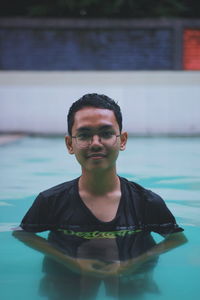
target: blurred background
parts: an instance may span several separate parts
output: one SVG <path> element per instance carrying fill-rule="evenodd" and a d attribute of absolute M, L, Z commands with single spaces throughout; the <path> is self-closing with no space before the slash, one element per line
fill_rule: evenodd
<path fill-rule="evenodd" d="M 13 1 L 8 0 L 0 5 L 0 133 L 23 133 L 63 135 L 66 131 L 66 114 L 71 103 L 86 93 L 96 92 L 106 94 L 117 101 L 121 105 L 124 116 L 124 126 L 132 135 L 199 135 L 200 129 L 200 2 L 196 0 L 165 0 L 161 1 L 151 0 L 78 0 L 63 0 L 55 1 L 51 0 Z"/>

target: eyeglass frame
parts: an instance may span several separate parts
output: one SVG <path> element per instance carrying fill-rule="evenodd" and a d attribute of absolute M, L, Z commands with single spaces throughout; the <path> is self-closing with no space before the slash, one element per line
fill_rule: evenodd
<path fill-rule="evenodd" d="M 94 134 L 92 134 L 90 140 L 86 146 L 84 147 L 87 147 L 91 145 L 92 143 L 93 137 L 96 135 L 98 136 L 99 140 L 101 143 L 102 144 L 105 144 L 103 143 L 102 143 L 101 139 L 103 139 L 99 136 L 100 135 L 96 133 Z M 115 142 L 117 141 L 117 137 L 120 137 L 121 135 L 122 134 L 115 135 L 117 134 L 113 134 L 111 135 L 116 137 L 116 141 Z M 79 136 L 71 136 L 71 138 L 75 138 L 76 140 L 77 145 L 79 142 L 77 142 L 77 137 Z M 113 145 L 115 144 L 114 142 Z"/>

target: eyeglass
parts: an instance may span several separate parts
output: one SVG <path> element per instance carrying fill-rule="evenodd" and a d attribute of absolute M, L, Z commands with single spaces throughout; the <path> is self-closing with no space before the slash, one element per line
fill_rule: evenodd
<path fill-rule="evenodd" d="M 75 136 L 72 136 L 72 138 L 76 139 L 76 142 L 78 146 L 82 148 L 87 147 L 92 144 L 92 142 L 94 135 L 98 135 L 99 139 L 99 140 L 103 145 L 107 145 L 112 146 L 116 143 L 117 139 L 117 137 L 120 137 L 121 135 L 122 134 L 117 135 L 112 133 L 113 132 L 106 131 L 102 131 L 97 134 L 95 133 L 81 133 Z"/>

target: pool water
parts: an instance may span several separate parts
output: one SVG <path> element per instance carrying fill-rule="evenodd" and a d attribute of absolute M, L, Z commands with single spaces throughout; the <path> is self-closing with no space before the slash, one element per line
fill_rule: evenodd
<path fill-rule="evenodd" d="M 157 288 L 157 292 L 147 291 L 141 295 L 130 297 L 122 294 L 119 299 L 146 299 L 150 300 L 157 299 L 165 300 L 178 299 L 199 299 L 200 256 L 200 137 L 176 137 L 170 138 L 165 137 L 144 138 L 129 138 L 126 151 L 120 153 L 118 164 L 118 174 L 136 182 L 148 188 L 161 195 L 165 200 L 168 206 L 175 216 L 179 225 L 185 229 L 185 233 L 189 241 L 184 245 L 161 255 L 152 275 L 153 281 Z M 0 158 L 1 177 L 0 184 L 1 190 L 0 207 L 0 299 L 4 300 L 25 299 L 34 300 L 47 298 L 38 294 L 38 287 L 43 276 L 42 267 L 43 255 L 27 247 L 12 237 L 10 229 L 18 224 L 38 193 L 43 190 L 60 183 L 80 176 L 80 168 L 73 157 L 68 154 L 65 147 L 63 138 L 52 138 L 26 137 L 14 142 L 0 146 Z M 105 287 L 102 283 L 94 299 L 112 299 L 106 295 Z M 157 235 L 153 234 L 154 239 L 158 242 L 162 239 Z M 48 236 L 46 232 L 41 234 L 44 237 Z"/>

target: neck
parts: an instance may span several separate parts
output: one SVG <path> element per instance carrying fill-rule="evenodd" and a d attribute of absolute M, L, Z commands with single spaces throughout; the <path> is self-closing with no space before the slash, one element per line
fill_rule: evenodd
<path fill-rule="evenodd" d="M 112 192 L 118 188 L 119 188 L 120 184 L 119 178 L 118 177 L 116 173 L 116 169 L 113 169 L 109 171 L 108 170 L 100 172 L 91 172 L 83 171 L 79 181 L 79 188 L 86 191 L 91 194 L 96 195 L 103 195 L 107 193 Z"/>

